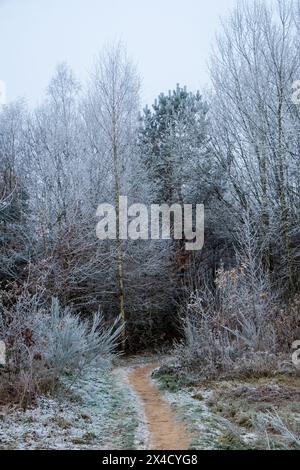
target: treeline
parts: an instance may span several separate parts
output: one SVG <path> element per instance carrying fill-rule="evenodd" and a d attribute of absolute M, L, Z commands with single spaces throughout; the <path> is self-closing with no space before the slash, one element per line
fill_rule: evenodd
<path fill-rule="evenodd" d="M 291 100 L 293 82 L 300 79 L 299 30 L 299 3 L 281 0 L 272 8 L 265 2 L 241 2 L 223 26 L 214 46 L 210 62 L 212 89 L 204 97 L 178 85 L 174 91 L 160 95 L 152 106 L 140 111 L 140 82 L 138 73 L 121 44 L 107 48 L 100 55 L 88 82 L 81 86 L 65 63 L 58 66 L 41 105 L 31 112 L 22 101 L 3 106 L 0 115 L 0 273 L 2 313 L 12 310 L 21 299 L 36 296 L 44 309 L 56 297 L 63 307 L 67 307 L 87 318 L 100 309 L 109 323 L 120 315 L 122 323 L 126 322 L 126 350 L 131 351 L 159 347 L 192 329 L 198 343 L 204 336 L 209 342 L 196 355 L 197 361 L 203 360 L 203 352 L 221 346 L 215 360 L 219 367 L 237 337 L 247 348 L 287 351 L 292 340 L 300 338 L 297 296 L 299 291 L 300 187 L 300 107 Z M 203 203 L 205 207 L 205 246 L 200 252 L 187 252 L 179 241 L 111 240 L 101 241 L 96 238 L 96 210 L 99 203 L 108 202 L 118 207 L 118 195 L 127 195 L 130 202 L 153 203 Z M 187 311 L 193 324 L 187 324 Z"/>

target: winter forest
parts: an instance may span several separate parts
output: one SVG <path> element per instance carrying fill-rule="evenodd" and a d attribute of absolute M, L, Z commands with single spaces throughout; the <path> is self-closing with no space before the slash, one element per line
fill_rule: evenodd
<path fill-rule="evenodd" d="M 38 105 L 33 109 L 22 99 L 0 105 L 0 449 L 300 449 L 300 440 L 300 102 L 300 3 L 296 0 L 241 0 L 220 22 L 207 64 L 211 84 L 203 90 L 191 90 L 175 78 L 168 88 L 144 107 L 140 96 L 144 81 L 122 37 L 100 48 L 86 83 L 81 83 L 67 62 L 58 64 Z M 131 239 L 120 236 L 120 196 L 127 196 L 129 205 L 204 205 L 204 243 L 201 250 L 186 250 L 185 237 L 175 239 L 175 217 L 170 210 L 170 238 L 152 239 L 150 232 Z M 95 232 L 99 217 L 98 205 L 106 202 L 115 208 L 116 237 L 99 240 Z"/>

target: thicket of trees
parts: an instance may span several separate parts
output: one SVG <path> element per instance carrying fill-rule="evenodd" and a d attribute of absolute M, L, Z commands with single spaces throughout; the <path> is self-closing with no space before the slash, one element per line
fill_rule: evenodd
<path fill-rule="evenodd" d="M 173 91 L 159 96 L 152 107 L 140 111 L 138 74 L 122 46 L 116 45 L 103 51 L 86 86 L 82 87 L 66 64 L 57 67 L 42 105 L 30 112 L 22 101 L 3 106 L 0 113 L 0 270 L 2 326 L 21 298 L 36 298 L 43 309 L 58 297 L 60 304 L 88 318 L 101 309 L 108 323 L 121 316 L 123 341 L 128 351 L 152 348 L 182 334 L 180 320 L 182 316 L 186 338 L 185 351 L 190 340 L 197 361 L 204 361 L 208 348 L 213 366 L 234 361 L 240 349 L 283 351 L 290 347 L 291 340 L 300 338 L 298 300 L 299 285 L 300 193 L 300 109 L 291 99 L 293 82 L 300 78 L 299 33 L 299 6 L 296 1 L 280 0 L 272 8 L 265 2 L 241 2 L 223 26 L 210 61 L 212 88 L 210 95 L 204 98 L 179 86 Z M 97 240 L 95 231 L 97 205 L 102 202 L 115 204 L 119 220 L 118 195 L 127 195 L 130 202 L 155 203 L 203 203 L 205 207 L 205 247 L 199 252 L 187 252 L 180 241 L 120 240 Z M 25 335 L 21 324 L 19 336 Z"/>

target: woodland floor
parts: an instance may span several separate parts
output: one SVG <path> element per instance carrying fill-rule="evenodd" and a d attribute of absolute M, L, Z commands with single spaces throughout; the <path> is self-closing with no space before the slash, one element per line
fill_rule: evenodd
<path fill-rule="evenodd" d="M 300 378 L 283 377 L 265 378 L 242 381 L 230 381 L 214 382 L 196 385 L 178 383 L 176 377 L 169 373 L 153 374 L 153 370 L 157 371 L 160 365 L 159 359 L 152 356 L 140 356 L 135 358 L 119 360 L 113 371 L 95 371 L 80 381 L 75 387 L 70 388 L 67 382 L 64 391 L 55 397 L 41 397 L 35 406 L 25 411 L 10 407 L 0 408 L 0 449 L 156 449 L 160 450 L 193 449 L 229 449 L 274 448 L 280 447 L 280 439 L 273 442 L 273 434 L 277 431 L 270 429 L 267 437 L 259 435 L 255 422 L 258 416 L 270 413 L 278 413 L 288 422 L 300 418 Z"/>

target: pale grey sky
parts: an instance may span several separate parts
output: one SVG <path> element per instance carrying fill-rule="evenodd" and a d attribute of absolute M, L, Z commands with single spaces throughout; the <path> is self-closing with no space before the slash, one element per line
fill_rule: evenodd
<path fill-rule="evenodd" d="M 142 92 L 142 102 L 151 104 L 159 93 L 175 87 L 177 82 L 193 90 L 200 88 L 209 82 L 206 66 L 211 44 L 219 27 L 219 16 L 226 16 L 237 0 L 45 0 L 0 0 L 0 80 L 5 81 L 7 101 L 23 96 L 32 106 L 42 99 L 44 92 L 58 62 L 65 61 L 71 66 L 80 82 L 85 80 L 97 54 L 105 43 L 120 39 L 126 44 L 129 54 L 137 65 L 143 81 Z"/>

